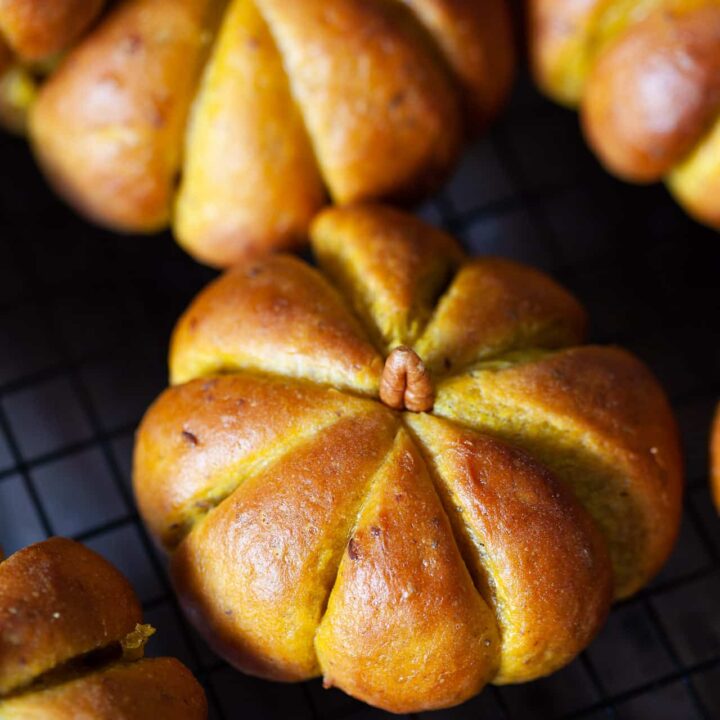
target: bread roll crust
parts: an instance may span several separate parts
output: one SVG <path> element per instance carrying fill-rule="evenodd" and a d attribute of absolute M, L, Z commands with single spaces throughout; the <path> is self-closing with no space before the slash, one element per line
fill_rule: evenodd
<path fill-rule="evenodd" d="M 172 557 L 172 570 L 181 600 L 215 647 L 236 666 L 251 673 L 280 680 L 301 680 L 316 676 L 321 671 L 313 644 L 348 536 L 355 524 L 357 511 L 398 430 L 394 415 L 375 403 L 363 413 L 351 418 L 343 418 L 291 448 L 240 484 L 228 499 L 210 512 L 194 527 Z"/>
<path fill-rule="evenodd" d="M 341 204 L 382 198 L 411 203 L 433 192 L 450 172 L 464 143 L 486 127 L 507 99 L 515 61 L 507 0 L 335 0 L 331 4 L 320 0 L 232 0 L 221 20 L 222 0 L 126 0 L 110 10 L 93 32 L 72 48 L 58 71 L 44 84 L 31 111 L 29 130 L 38 160 L 56 187 L 76 208 L 96 221 L 121 232 L 149 233 L 173 224 L 180 243 L 201 261 L 223 267 L 273 249 L 285 249 L 306 242 L 312 216 L 330 199 Z"/>
<path fill-rule="evenodd" d="M 461 557 L 450 525 L 418 449 L 404 429 L 399 430 L 391 450 L 372 483 L 346 545 L 325 615 L 317 630 L 316 647 L 326 686 L 337 685 L 352 695 L 393 712 L 408 712 L 452 706 L 475 694 L 496 675 L 499 658 L 498 630 L 493 613 L 477 590 Z"/>
<path fill-rule="evenodd" d="M 206 720 L 207 704 L 202 689 L 188 669 L 173 658 L 143 660 L 144 643 L 153 631 L 149 626 L 141 626 L 142 614 L 140 603 L 127 580 L 103 558 L 76 542 L 60 538 L 52 538 L 21 550 L 0 563 L 0 716 L 5 720 L 74 720 L 79 717 L 101 720 Z"/>
<path fill-rule="evenodd" d="M 29 128 L 35 153 L 57 190 L 86 215 L 114 229 L 127 232 L 154 232 L 166 226 L 170 218 L 176 183 L 182 160 L 182 141 L 191 101 L 208 46 L 208 33 L 214 25 L 221 0 L 128 0 L 117 5 L 97 28 L 72 51 L 43 87 L 30 111 Z"/>
<path fill-rule="evenodd" d="M 445 58 L 464 90 L 463 99 L 467 125 L 472 135 L 481 131 L 498 112 L 506 100 L 511 87 L 514 68 L 514 57 L 507 49 L 513 47 L 512 24 L 509 5 L 502 0 L 487 0 L 480 4 L 473 0 L 401 0 L 409 6 L 428 30 L 435 36 Z"/>
<path fill-rule="evenodd" d="M 598 528 L 568 488 L 532 457 L 496 439 L 426 414 L 406 414 L 406 422 L 419 441 L 461 548 L 471 574 L 498 619 L 502 646 L 495 684 L 519 683 L 559 669 L 589 644 L 604 619 L 612 592 L 612 579 L 606 544 Z M 600 592 L 585 594 L 585 588 L 598 585 Z"/>
<path fill-rule="evenodd" d="M 682 464 L 675 421 L 665 395 L 646 367 L 629 353 L 618 348 L 587 346 L 515 358 L 515 362 L 479 365 L 440 384 L 434 412 L 525 447 L 573 488 L 605 533 L 613 559 L 616 597 L 625 597 L 636 592 L 653 577 L 667 557 L 675 541 L 679 525 L 682 489 Z"/>
<path fill-rule="evenodd" d="M 140 512 L 170 552 L 176 588 L 193 621 L 220 653 L 242 670 L 274 679 L 297 680 L 317 675 L 359 698 L 393 712 L 418 712 L 459 704 L 489 683 L 519 682 L 543 676 L 567 663 L 590 642 L 607 613 L 612 596 L 626 597 L 648 582 L 668 554 L 678 529 L 682 478 L 676 427 L 665 397 L 648 369 L 626 352 L 612 348 L 580 347 L 586 318 L 577 301 L 542 274 L 508 261 L 466 258 L 448 236 L 402 214 L 373 204 L 326 210 L 312 226 L 321 272 L 284 257 L 260 261 L 262 290 L 254 283 L 253 268 L 231 271 L 193 303 L 179 323 L 170 356 L 177 383 L 150 410 L 139 427 L 133 478 Z M 413 359 L 413 389 L 423 404 L 383 391 L 375 371 L 401 355 Z M 177 537 L 167 531 L 183 504 L 191 510 Z M 350 347 L 373 349 L 350 363 Z M 279 313 L 266 312 L 268 287 Z"/>
<path fill-rule="evenodd" d="M 320 273 L 293 256 L 275 255 L 236 268 L 209 285 L 180 319 L 173 334 L 170 355 L 170 374 L 174 384 L 221 371 L 244 370 L 273 373 L 331 384 L 365 394 L 376 392 L 382 370 L 382 359 L 367 338 L 361 325 L 345 305 L 341 297 Z"/>
<path fill-rule="evenodd" d="M 77 40 L 97 17 L 105 4 L 105 0 L 0 0 L 0 33 L 21 61 L 27 62 L 43 60 L 64 50 Z"/>
<path fill-rule="evenodd" d="M 172 658 L 152 658 L 129 664 L 119 664 L 54 687 L 49 687 L 27 695 L 21 695 L 0 703 L 3 720 L 76 720 L 80 717 L 96 720 L 156 720 L 160 718 L 190 720 L 207 720 L 207 706 L 205 697 L 192 674 L 183 664 Z"/>
<path fill-rule="evenodd" d="M 651 14 L 614 42 L 610 50 L 600 57 L 592 70 L 582 102 L 583 122 L 587 137 L 607 167 L 620 176 L 639 182 L 659 181 L 685 158 L 716 120 L 720 111 L 720 5 Z"/>
<path fill-rule="evenodd" d="M 533 0 L 530 5 L 530 37 L 534 71 L 538 84 L 549 95 L 567 105 L 580 108 L 585 136 L 604 165 L 612 172 L 629 181 L 643 183 L 664 180 L 679 202 L 699 221 L 720 228 L 720 154 L 720 7 L 716 0 Z"/>
<path fill-rule="evenodd" d="M 292 448 L 330 427 L 341 418 L 351 418 L 366 413 L 371 402 L 311 384 L 262 375 L 231 374 L 198 379 L 167 389 L 146 414 L 146 432 L 139 435 L 135 450 L 135 474 L 138 500 L 144 509 L 146 522 L 165 547 L 173 549 L 196 520 L 234 491 L 248 476 Z"/>
<path fill-rule="evenodd" d="M 141 622 L 141 607 L 129 583 L 113 568 L 98 556 L 74 542 L 60 538 L 54 538 L 18 552 L 0 564 L 0 696 L 26 685 L 44 673 L 74 658 L 120 641 Z M 107 612 L 112 605 L 113 613 Z"/>
<path fill-rule="evenodd" d="M 186 133 L 184 166 L 176 203 L 174 224 L 178 241 L 200 260 L 216 265 L 225 266 L 272 248 L 287 249 L 302 244 L 308 223 L 327 200 L 319 167 L 300 111 L 295 103 L 281 53 L 269 27 L 254 2 L 231 3 L 225 15 L 194 102 L 194 110 Z"/>

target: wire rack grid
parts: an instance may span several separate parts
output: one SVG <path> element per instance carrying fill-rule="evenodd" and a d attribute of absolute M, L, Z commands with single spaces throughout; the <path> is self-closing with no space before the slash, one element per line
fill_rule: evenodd
<path fill-rule="evenodd" d="M 583 146 L 575 116 L 542 100 L 522 77 L 508 113 L 487 138 L 473 148 L 444 192 L 420 211 L 423 216 L 457 234 L 472 253 L 509 256 L 548 270 L 574 291 L 592 313 L 594 341 L 623 343 L 650 364 L 667 388 L 680 420 L 685 448 L 688 480 L 682 533 L 675 552 L 660 576 L 640 595 L 615 607 L 603 632 L 586 652 L 567 668 L 549 678 L 518 687 L 491 688 L 460 708 L 416 717 L 444 720 L 615 719 L 696 720 L 720 717 L 720 524 L 712 509 L 707 488 L 707 436 L 713 405 L 720 392 L 720 239 L 687 219 L 660 187 L 628 188 L 606 176 Z M 279 686 L 242 676 L 214 656 L 181 617 L 171 592 L 162 559 L 148 539 L 134 509 L 129 479 L 133 432 L 144 409 L 166 384 L 165 356 L 171 326 L 192 297 L 214 274 L 183 255 L 168 238 L 119 238 L 80 221 L 52 195 L 36 170 L 23 142 L 2 136 L 0 150 L 5 169 L 0 177 L 0 541 L 7 553 L 56 533 L 79 539 L 110 559 L 130 578 L 143 601 L 148 620 L 160 629 L 150 652 L 177 655 L 196 672 L 207 689 L 214 719 L 370 720 L 387 716 L 335 691 L 324 691 L 318 682 Z"/>

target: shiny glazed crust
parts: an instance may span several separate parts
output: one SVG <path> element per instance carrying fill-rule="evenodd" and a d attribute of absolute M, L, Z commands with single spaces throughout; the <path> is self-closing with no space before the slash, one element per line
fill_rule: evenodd
<path fill-rule="evenodd" d="M 79 544 L 62 538 L 53 538 L 20 551 L 0 563 L 0 716 L 5 720 L 67 720 L 71 718 L 124 719 L 181 718 L 189 720 L 202 720 L 208 716 L 203 691 L 187 669 L 173 659 L 136 660 L 137 654 L 142 654 L 142 643 L 134 643 L 135 654 L 123 652 L 142 620 L 141 606 L 130 585 L 120 573 L 102 558 Z"/>
<path fill-rule="evenodd" d="M 464 142 L 485 128 L 506 100 L 515 63 L 507 0 L 295 0 L 231 0 L 226 9 L 223 0 L 122 0 L 73 49 L 41 90 L 30 112 L 29 131 L 37 157 L 54 185 L 76 208 L 98 222 L 123 232 L 146 233 L 173 224 L 178 241 L 202 262 L 222 267 L 271 249 L 287 248 L 306 241 L 310 220 L 329 199 L 341 204 L 378 198 L 412 202 L 435 190 L 450 171 Z"/>
<path fill-rule="evenodd" d="M 536 79 L 546 93 L 563 103 L 580 107 L 583 125 L 588 141 L 610 171 L 633 182 L 653 182 L 663 179 L 688 212 L 704 223 L 720 228 L 720 3 L 716 0 L 530 0 L 530 27 L 531 51 Z"/>
<path fill-rule="evenodd" d="M 207 713 L 206 700 L 199 685 L 188 669 L 174 658 L 145 659 L 129 664 L 119 664 L 64 683 L 12 698 L 0 703 L 0 710 L 3 720 L 74 720 L 78 718 L 98 720 L 205 720 Z"/>
<path fill-rule="evenodd" d="M 82 546 L 65 539 L 56 538 L 31 546 L 15 554 L 0 564 L 0 694 L 6 694 L 27 684 L 43 673 L 74 658 L 116 642 L 130 633 L 141 620 L 141 609 L 132 589 L 125 579 L 106 562 Z"/>
<path fill-rule="evenodd" d="M 43 87 L 30 112 L 29 128 L 36 154 L 56 188 L 87 216 L 122 230 L 157 231 L 169 222 L 175 183 L 181 164 L 182 140 L 190 104 L 207 49 L 208 35 L 219 0 L 128 0 L 119 4 L 69 55 Z"/>
<path fill-rule="evenodd" d="M 539 677 L 564 666 L 588 644 L 604 620 L 612 597 L 626 597 L 647 583 L 667 556 L 678 529 L 682 480 L 676 429 L 666 399 L 651 374 L 637 359 L 618 349 L 582 346 L 586 315 L 575 300 L 545 275 L 508 261 L 466 257 L 451 238 L 398 211 L 372 204 L 323 211 L 312 226 L 313 245 L 320 272 L 286 256 L 268 257 L 226 274 L 201 293 L 177 324 L 169 358 L 173 383 L 149 409 L 138 431 L 134 460 L 134 484 L 140 511 L 154 536 L 169 551 L 174 582 L 189 616 L 217 651 L 242 671 L 291 682 L 321 675 L 326 683 L 392 712 L 419 712 L 461 703 L 488 683 L 515 683 Z M 425 414 L 389 409 L 378 400 L 383 359 L 401 344 L 419 374 L 434 385 L 434 408 Z"/>

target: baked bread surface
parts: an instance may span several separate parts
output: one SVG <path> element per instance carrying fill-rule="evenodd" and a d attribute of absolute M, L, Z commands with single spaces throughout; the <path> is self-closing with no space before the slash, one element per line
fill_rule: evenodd
<path fill-rule="evenodd" d="M 449 174 L 464 143 L 485 129 L 506 100 L 515 66 L 512 30 L 507 0 L 122 0 L 111 5 L 84 37 L 75 40 L 100 10 L 102 0 L 5 0 L 0 3 L 0 73 L 4 44 L 14 48 L 19 62 L 38 56 L 68 48 L 57 69 L 22 106 L 37 159 L 59 192 L 87 217 L 123 233 L 152 233 L 172 224 L 178 241 L 199 260 L 220 267 L 268 250 L 293 247 L 305 242 L 312 217 L 329 201 L 342 204 L 376 198 L 411 203 L 432 193 Z"/>
<path fill-rule="evenodd" d="M 609 170 L 630 181 L 644 183 L 662 180 L 692 216 L 711 226 L 720 227 L 720 3 L 713 0 L 529 0 L 531 52 L 536 79 L 546 93 L 564 104 L 580 108 L 584 130 L 590 144 Z"/>
<path fill-rule="evenodd" d="M 591 641 L 604 619 L 612 597 L 626 598 L 647 583 L 667 557 L 678 530 L 682 478 L 676 428 L 666 398 L 647 368 L 621 349 L 582 345 L 587 318 L 576 300 L 543 274 L 504 259 L 466 257 L 454 239 L 399 211 L 372 204 L 325 210 L 312 225 L 312 242 L 318 269 L 286 255 L 271 256 L 230 270 L 201 293 L 178 322 L 170 351 L 171 385 L 149 409 L 138 431 L 134 460 L 134 486 L 141 513 L 153 536 L 169 551 L 174 582 L 189 616 L 217 651 L 240 669 L 269 679 L 296 681 L 318 676 L 362 700 L 394 712 L 416 712 L 459 704 L 489 683 L 521 683 L 563 667 Z M 409 401 L 422 405 L 423 412 L 407 411 Z"/>
<path fill-rule="evenodd" d="M 39 79 L 46 74 L 62 52 L 66 50 L 90 28 L 102 9 L 105 0 L 0 0 L 0 126 L 17 134 L 26 134 L 28 112 L 36 97 Z"/>
<path fill-rule="evenodd" d="M 98 555 L 79 544 L 62 538 L 52 538 L 15 553 L 0 563 L 0 717 L 4 720 L 155 720 L 203 720 L 208 716 L 204 692 L 187 668 L 171 658 L 142 659 L 144 643 L 152 630 L 142 624 L 141 607 L 131 587 L 122 575 Z"/>

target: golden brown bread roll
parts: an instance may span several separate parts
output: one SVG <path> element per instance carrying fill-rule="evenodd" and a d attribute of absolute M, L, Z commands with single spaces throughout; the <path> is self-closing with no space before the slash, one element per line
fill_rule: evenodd
<path fill-rule="evenodd" d="M 630 181 L 643 183 L 663 180 L 687 211 L 702 222 L 720 229 L 720 2 L 716 0 L 530 0 L 530 36 L 535 76 L 545 93 L 565 104 L 580 107 L 585 135 L 607 169 Z"/>
<path fill-rule="evenodd" d="M 104 0 L 0 0 L 0 33 L 5 41 L 23 62 L 43 60 L 66 49 L 86 30 L 99 14 L 104 4 Z"/>
<path fill-rule="evenodd" d="M 37 78 L 45 74 L 47 63 L 77 40 L 98 16 L 104 4 L 104 0 L 0 0 L 0 126 L 20 134 L 25 131 L 28 111 L 35 99 Z"/>
<path fill-rule="evenodd" d="M 80 211 L 100 223 L 123 232 L 150 233 L 172 224 L 179 242 L 202 262 L 224 267 L 250 255 L 305 242 L 311 219 L 329 199 L 342 204 L 375 197 L 414 202 L 437 188 L 451 169 L 464 142 L 484 129 L 502 105 L 508 93 L 515 61 L 507 0 L 294 0 L 119 0 L 84 38 L 74 45 L 59 68 L 40 89 L 30 113 L 29 132 L 38 159 L 58 190 Z M 16 17 L 7 6 L 24 3 L 0 3 L 0 38 Z M 96 2 L 89 2 L 74 20 L 94 14 Z M 23 18 L 26 29 L 42 22 L 32 14 Z M 62 27 L 63 39 L 74 28 Z"/>
<path fill-rule="evenodd" d="M 142 615 L 138 600 L 125 578 L 102 558 L 79 544 L 65 539 L 53 538 L 20 551 L 0 563 L 0 717 L 4 720 L 73 720 L 80 717 L 90 720 L 202 720 L 208 716 L 204 693 L 190 672 L 179 662 L 171 658 L 142 659 L 145 642 L 154 631 L 149 626 L 141 625 Z"/>
<path fill-rule="evenodd" d="M 540 677 L 566 664 L 590 642 L 606 615 L 612 595 L 625 598 L 647 583 L 668 555 L 678 530 L 682 479 L 676 427 L 664 393 L 641 362 L 620 349 L 582 346 L 586 313 L 570 295 L 542 273 L 506 260 L 466 257 L 454 239 L 399 211 L 370 204 L 323 211 L 311 227 L 317 270 L 288 255 L 271 256 L 231 270 L 199 295 L 176 326 L 170 354 L 171 387 L 149 409 L 138 432 L 134 458 L 134 486 L 141 514 L 156 538 L 170 554 L 173 578 L 184 608 L 215 649 L 241 670 L 267 678 L 295 681 L 317 676 L 367 702 L 394 712 L 413 712 L 455 705 L 492 683 L 513 683 Z"/>
<path fill-rule="evenodd" d="M 51 685 L 28 694 L 18 695 L 0 703 L 0 710 L 3 720 L 75 720 L 79 718 L 97 720 L 132 720 L 185 719 L 200 720 L 207 717 L 207 710 L 201 689 L 188 669 L 174 658 L 141 659 L 130 664 L 117 664 L 85 676 L 81 676 L 57 686 Z"/>

